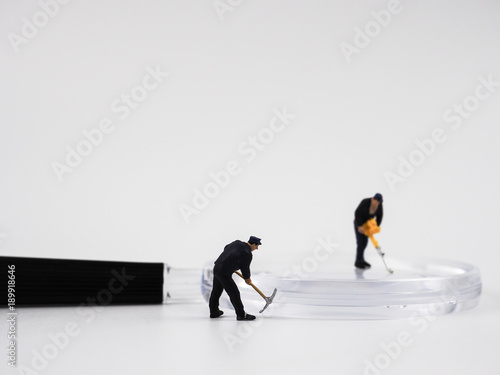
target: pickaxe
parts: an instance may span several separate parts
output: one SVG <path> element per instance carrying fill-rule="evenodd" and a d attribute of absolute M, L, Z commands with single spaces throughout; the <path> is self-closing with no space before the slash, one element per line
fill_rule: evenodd
<path fill-rule="evenodd" d="M 276 287 L 270 297 L 266 297 L 253 283 L 248 284 L 251 285 L 260 295 L 266 302 L 266 303 L 264 307 L 260 312 L 261 313 L 272 303 L 277 291 Z M 234 272 L 243 279 L 245 280 L 243 276 L 240 272 L 236 271 Z"/>

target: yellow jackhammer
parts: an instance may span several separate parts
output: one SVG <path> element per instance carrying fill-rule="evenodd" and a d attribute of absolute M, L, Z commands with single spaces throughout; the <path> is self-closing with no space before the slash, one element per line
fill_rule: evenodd
<path fill-rule="evenodd" d="M 362 226 L 365 232 L 365 235 L 368 236 L 376 249 L 378 253 L 381 257 L 385 267 L 389 273 L 393 273 L 394 271 L 393 270 L 388 268 L 384 258 L 385 253 L 382 252 L 381 248 L 376 240 L 373 235 L 380 232 L 380 228 L 377 224 L 376 220 L 373 218 L 369 220 L 364 224 Z"/>

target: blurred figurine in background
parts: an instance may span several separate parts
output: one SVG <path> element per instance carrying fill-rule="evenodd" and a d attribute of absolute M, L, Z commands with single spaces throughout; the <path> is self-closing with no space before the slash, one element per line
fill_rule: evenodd
<path fill-rule="evenodd" d="M 361 269 L 366 269 L 372 266 L 364 260 L 364 252 L 367 246 L 368 241 L 368 237 L 365 233 L 363 226 L 369 219 L 375 218 L 378 226 L 380 226 L 383 218 L 383 198 L 380 193 L 376 193 L 373 198 L 367 198 L 362 200 L 355 211 L 354 227 L 357 243 L 357 249 L 356 254 L 355 267 Z"/>
<path fill-rule="evenodd" d="M 210 318 L 219 318 L 223 313 L 219 308 L 219 300 L 224 290 L 226 291 L 234 308 L 238 320 L 254 320 L 255 316 L 245 312 L 238 288 L 232 277 L 235 271 L 240 270 L 246 283 L 250 285 L 252 281 L 250 277 L 250 264 L 253 258 L 252 251 L 257 250 L 261 243 L 261 239 L 250 235 L 248 242 L 237 240 L 225 246 L 224 250 L 215 262 L 213 271 L 214 277 L 212 290 L 209 301 Z"/>

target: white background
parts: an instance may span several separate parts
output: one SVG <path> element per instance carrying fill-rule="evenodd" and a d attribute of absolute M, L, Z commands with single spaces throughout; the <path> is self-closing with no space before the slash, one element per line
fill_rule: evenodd
<path fill-rule="evenodd" d="M 387 15 L 388 1 L 235 1 L 191 1 L 73 1 L 51 8 L 52 16 L 43 17 L 41 2 L 3 0 L 0 4 L 0 234 L 0 255 L 167 262 L 174 267 L 197 268 L 217 256 L 227 242 L 256 234 L 265 243 L 254 257 L 253 269 L 277 262 L 286 254 L 310 257 L 319 237 L 330 236 L 339 243 L 339 251 L 354 255 L 353 212 L 360 200 L 377 192 L 384 194 L 385 215 L 379 240 L 388 254 L 433 256 L 472 263 L 481 269 L 484 291 L 479 309 L 415 326 L 406 321 L 323 321 L 262 318 L 246 332 L 229 314 L 216 322 L 208 320 L 204 302 L 145 307 L 105 308 L 90 324 L 73 309 L 22 309 L 19 313 L 18 362 L 32 368 L 33 353 L 50 344 L 49 334 L 63 331 L 67 322 L 75 322 L 81 331 L 38 374 L 218 373 L 361 374 L 401 332 L 407 332 L 412 342 L 386 364 L 383 374 L 498 374 L 500 287 L 498 274 L 500 90 L 500 4 L 495 0 L 462 1 L 401 1 L 384 26 L 376 26 L 374 12 Z M 59 181 L 52 165 L 66 163 L 67 147 L 75 150 L 86 138 L 81 131 L 96 129 L 104 118 L 112 121 L 113 131 Z M 213 181 L 209 174 L 223 170 L 229 161 L 236 161 L 241 170 L 197 213 L 185 220 L 178 210 Z M 149 68 L 170 73 L 124 118 L 112 108 L 115 101 L 139 88 Z M 239 146 L 268 127 L 276 109 L 296 116 L 249 161 Z M 445 139 L 424 156 L 416 144 L 429 137 L 441 128 Z M 395 184 L 388 181 L 411 155 L 418 164 Z M 459 123 L 443 117 L 457 105 L 468 107 Z M 355 37 L 368 27 L 373 36 L 365 47 L 356 47 Z M 479 91 L 483 99 L 474 99 L 482 77 L 497 84 Z M 2 347 L 6 346 L 6 318 L 0 320 Z M 347 58 L 341 47 L 345 43 L 359 49 Z M 227 335 L 236 336 L 242 341 L 228 346 Z M 2 359 L 2 373 L 15 374 Z M 29 29 L 26 22 L 36 22 L 43 26 Z"/>

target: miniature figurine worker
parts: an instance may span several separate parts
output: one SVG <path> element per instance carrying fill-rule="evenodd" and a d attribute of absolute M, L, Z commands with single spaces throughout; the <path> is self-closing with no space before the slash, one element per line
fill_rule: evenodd
<path fill-rule="evenodd" d="M 250 265 L 253 256 L 252 252 L 258 249 L 261 244 L 261 239 L 250 235 L 248 242 L 237 240 L 225 246 L 224 250 L 215 262 L 213 271 L 214 277 L 211 295 L 209 300 L 210 318 L 218 318 L 224 313 L 219 308 L 219 300 L 224 289 L 226 291 L 235 310 L 237 320 L 254 320 L 255 316 L 245 312 L 238 288 L 232 277 L 235 271 L 240 270 L 247 284 L 251 284 L 250 271 Z"/>
<path fill-rule="evenodd" d="M 367 222 L 370 219 L 375 218 L 378 226 L 381 225 L 383 214 L 383 198 L 380 193 L 376 193 L 372 198 L 363 199 L 355 211 L 354 227 L 357 243 L 357 249 L 356 254 L 355 267 L 361 269 L 366 269 L 372 266 L 364 260 L 364 252 L 368 242 L 368 238 L 363 228 L 363 224 Z"/>

